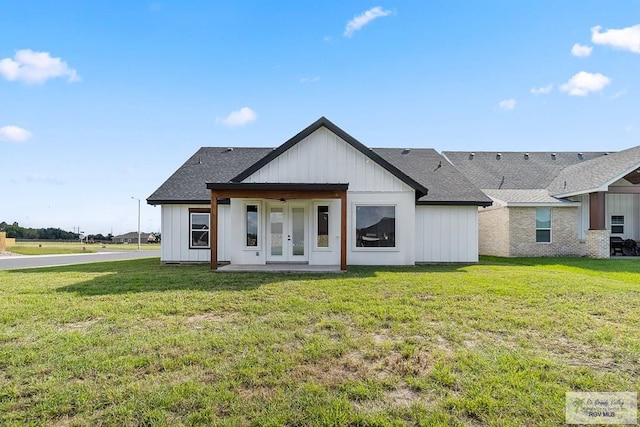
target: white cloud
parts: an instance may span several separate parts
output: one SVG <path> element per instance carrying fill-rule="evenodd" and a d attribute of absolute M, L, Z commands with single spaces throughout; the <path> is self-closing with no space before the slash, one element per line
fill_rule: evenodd
<path fill-rule="evenodd" d="M 17 142 L 19 143 L 27 141 L 32 135 L 32 133 L 22 128 L 15 126 L 10 125 L 0 128 L 0 141 L 11 142 Z"/>
<path fill-rule="evenodd" d="M 600 91 L 611 82 L 611 79 L 604 75 L 599 73 L 592 73 L 581 71 L 575 75 L 566 83 L 560 86 L 560 90 L 567 93 L 572 96 L 585 96 L 592 92 Z"/>
<path fill-rule="evenodd" d="M 531 88 L 530 91 L 532 94 L 537 95 L 547 94 L 551 92 L 553 88 L 553 84 L 550 84 L 545 86 L 537 88 Z"/>
<path fill-rule="evenodd" d="M 517 103 L 518 102 L 514 99 L 506 99 L 499 102 L 499 107 L 503 110 L 507 111 L 512 110 L 514 109 Z"/>
<path fill-rule="evenodd" d="M 581 45 L 577 43 L 573 45 L 571 52 L 573 56 L 580 57 L 588 57 L 591 55 L 593 48 L 589 46 Z"/>
<path fill-rule="evenodd" d="M 314 83 L 320 80 L 320 78 L 316 76 L 316 77 L 311 78 L 307 77 L 300 78 L 299 82 L 302 83 Z"/>
<path fill-rule="evenodd" d="M 16 52 L 14 59 L 6 58 L 0 60 L 0 74 L 6 79 L 10 81 L 20 81 L 29 84 L 40 84 L 49 79 L 66 77 L 69 82 L 75 82 L 80 80 L 76 70 L 69 67 L 66 62 L 59 58 L 51 57 L 49 52 L 37 52 L 30 49 L 24 49 Z"/>
<path fill-rule="evenodd" d="M 392 13 L 391 11 L 382 9 L 380 6 L 376 6 L 355 17 L 347 23 L 343 35 L 346 37 L 351 37 L 355 31 L 359 30 L 363 27 L 368 24 L 375 19 L 386 16 L 390 15 Z"/>
<path fill-rule="evenodd" d="M 597 44 L 608 45 L 616 49 L 627 50 L 636 53 L 640 53 L 640 24 L 620 29 L 611 29 L 601 32 L 602 26 L 596 26 L 591 28 L 592 36 L 592 42 Z"/>
<path fill-rule="evenodd" d="M 218 120 L 222 123 L 230 127 L 242 126 L 252 122 L 256 120 L 257 115 L 254 111 L 247 107 L 244 107 L 239 110 L 231 112 L 230 114 L 223 118 Z"/>

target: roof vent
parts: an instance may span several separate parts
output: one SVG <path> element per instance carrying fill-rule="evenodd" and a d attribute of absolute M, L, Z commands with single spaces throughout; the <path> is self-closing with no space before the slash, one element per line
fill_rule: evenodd
<path fill-rule="evenodd" d="M 551 158 L 552 160 L 556 160 L 556 153 L 551 153 Z"/>
<path fill-rule="evenodd" d="M 408 154 L 410 151 L 410 149 L 406 148 L 404 150 L 403 148 L 402 154 Z"/>
<path fill-rule="evenodd" d="M 475 154 L 476 153 L 472 152 L 470 153 L 469 154 L 469 160 L 473 160 L 475 156 Z"/>
<path fill-rule="evenodd" d="M 524 159 L 527 160 L 529 159 L 529 153 L 524 153 Z"/>
<path fill-rule="evenodd" d="M 609 152 L 605 152 L 604 155 L 606 156 L 610 154 Z"/>
<path fill-rule="evenodd" d="M 584 158 L 584 156 L 582 152 L 578 153 L 577 154 L 578 158 L 581 160 L 585 159 Z"/>
<path fill-rule="evenodd" d="M 500 160 L 502 156 L 502 155 L 501 153 L 497 153 L 496 156 L 496 160 Z"/>
<path fill-rule="evenodd" d="M 231 147 L 229 147 L 224 150 L 225 152 L 229 152 L 233 151 L 233 148 Z"/>

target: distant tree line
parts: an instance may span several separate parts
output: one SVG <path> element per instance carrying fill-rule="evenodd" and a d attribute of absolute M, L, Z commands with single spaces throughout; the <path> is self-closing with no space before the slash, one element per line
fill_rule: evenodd
<path fill-rule="evenodd" d="M 49 240 L 77 240 L 81 236 L 77 233 L 66 231 L 59 228 L 29 228 L 20 226 L 17 222 L 10 224 L 4 222 L 0 222 L 0 232 L 6 232 L 6 237 L 22 239 Z M 112 237 L 110 233 L 106 236 L 100 234 L 86 236 L 88 237 L 86 238 L 93 241 L 110 241 Z"/>

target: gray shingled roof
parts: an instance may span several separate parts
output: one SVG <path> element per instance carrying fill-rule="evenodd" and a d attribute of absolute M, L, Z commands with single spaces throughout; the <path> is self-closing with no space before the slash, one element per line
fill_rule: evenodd
<path fill-rule="evenodd" d="M 593 191 L 597 189 L 606 190 L 605 187 L 618 180 L 634 170 L 640 165 L 640 146 L 603 156 L 584 162 L 570 166 L 561 171 L 549 186 L 549 193 L 558 197 L 565 197 L 570 195 Z"/>
<path fill-rule="evenodd" d="M 202 147 L 192 156 L 147 199 L 148 204 L 166 204 L 187 203 L 206 204 L 210 203 L 210 193 L 206 186 L 205 182 L 228 182 L 238 174 L 272 151 L 272 148 L 234 148 L 230 150 L 225 147 Z"/>
<path fill-rule="evenodd" d="M 493 199 L 506 204 L 507 205 L 512 205 L 524 204 L 528 205 L 533 204 L 546 205 L 550 204 L 557 205 L 572 205 L 576 203 L 570 202 L 552 197 L 546 189 L 528 189 L 520 190 L 508 189 L 504 190 L 488 189 L 483 191 Z"/>
<path fill-rule="evenodd" d="M 223 147 L 202 147 L 188 160 L 147 199 L 148 204 L 166 204 L 187 203 L 206 204 L 210 202 L 210 194 L 206 187 L 206 182 L 228 182 L 272 151 L 272 148 L 234 148 L 230 150 Z M 372 151 L 411 178 L 428 189 L 428 194 L 420 198 L 419 203 L 459 204 L 486 205 L 491 203 L 490 199 L 486 196 L 445 159 L 433 149 L 411 149 L 408 153 L 402 154 L 403 149 L 381 148 Z"/>
<path fill-rule="evenodd" d="M 548 187 L 556 176 L 567 167 L 601 157 L 606 153 L 602 152 L 579 153 L 575 152 L 531 152 L 527 153 L 521 152 L 473 152 L 446 151 L 442 153 L 472 182 L 481 189 L 543 189 Z"/>
<path fill-rule="evenodd" d="M 427 203 L 489 205 L 491 201 L 481 190 L 470 181 L 440 154 L 432 149 L 414 149 L 406 150 L 394 148 L 376 148 L 372 150 L 416 181 L 428 188 L 428 194 L 420 198 L 418 202 L 426 205 Z"/>

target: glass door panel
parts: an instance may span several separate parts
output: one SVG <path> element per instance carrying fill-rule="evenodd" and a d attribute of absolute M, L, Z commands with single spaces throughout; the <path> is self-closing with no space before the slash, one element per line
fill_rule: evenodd
<path fill-rule="evenodd" d="M 299 256 L 304 257 L 305 253 L 305 211 L 304 207 L 291 207 L 291 236 L 292 250 L 291 254 L 294 256 Z"/>
<path fill-rule="evenodd" d="M 284 238 L 283 232 L 284 228 L 284 209 L 281 207 L 271 207 L 269 215 L 270 241 L 270 256 L 283 256 L 284 252 L 283 248 Z"/>

